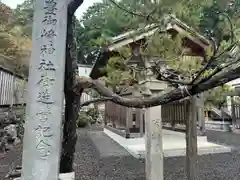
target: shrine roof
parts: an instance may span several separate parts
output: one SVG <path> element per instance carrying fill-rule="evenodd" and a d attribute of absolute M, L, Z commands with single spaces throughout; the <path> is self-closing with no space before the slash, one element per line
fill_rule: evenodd
<path fill-rule="evenodd" d="M 109 58 L 114 55 L 117 54 L 116 50 L 124 46 L 135 43 L 152 35 L 157 31 L 161 30 L 161 26 L 157 24 L 151 24 L 141 28 L 140 28 L 136 30 L 132 30 L 114 37 L 110 38 L 104 46 L 100 48 L 101 53 L 93 66 L 93 68 L 89 76 L 95 79 L 105 75 L 99 70 L 102 68 L 106 65 Z M 171 14 L 170 16 L 167 16 L 166 21 L 166 28 L 167 32 L 172 33 L 182 33 L 186 36 L 187 42 L 187 46 L 191 46 L 190 47 L 194 52 L 200 56 L 202 56 L 204 52 L 205 54 L 205 49 L 211 45 L 210 41 L 192 28 Z"/>

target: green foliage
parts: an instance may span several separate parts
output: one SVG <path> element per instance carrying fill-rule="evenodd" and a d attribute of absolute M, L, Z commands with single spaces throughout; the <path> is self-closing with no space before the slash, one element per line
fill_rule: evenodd
<path fill-rule="evenodd" d="M 80 20 L 75 19 L 75 26 L 74 33 L 76 36 L 79 62 L 83 63 L 92 64 L 100 53 L 95 49 L 108 43 L 109 38 L 139 27 L 143 27 L 152 23 L 158 24 L 160 29 L 164 27 L 162 23 L 166 14 L 173 14 L 184 22 L 190 27 L 196 31 L 200 32 L 210 39 L 214 39 L 219 47 L 220 52 L 231 43 L 229 37 L 232 23 L 234 33 L 240 38 L 240 22 L 239 13 L 240 5 L 239 1 L 217 0 L 219 1 L 211 0 L 206 1 L 196 0 L 162 0 L 157 4 L 150 1 L 127 0 L 116 1 L 120 6 L 129 11 L 135 12 L 144 16 L 149 15 L 154 18 L 146 18 L 133 15 L 124 11 L 108 1 L 104 1 L 101 3 L 96 3 L 90 7 Z M 152 56 L 166 59 L 170 67 L 183 74 L 184 78 L 191 79 L 202 66 L 202 60 L 191 57 L 183 57 L 182 53 L 187 50 L 182 48 L 182 40 L 187 34 L 179 36 L 174 39 L 167 34 L 155 33 L 153 36 L 147 39 L 147 43 L 140 49 L 141 55 L 144 61 L 148 61 Z M 111 58 L 108 63 L 107 67 L 103 69 L 107 74 L 106 83 L 116 91 L 121 83 L 125 83 L 130 84 L 138 81 L 138 74 L 146 74 L 146 72 L 127 67 L 127 62 L 132 56 L 129 46 L 118 50 L 120 56 Z M 25 0 L 25 2 L 18 6 L 14 11 L 15 23 L 20 24 L 22 29 L 30 27 L 32 23 L 33 11 L 33 0 Z M 213 54 L 211 47 L 206 50 L 206 56 L 209 57 Z M 215 66 L 225 61 L 225 56 L 215 62 Z M 214 68 L 205 71 L 205 76 L 211 72 Z M 24 31 L 29 37 L 31 33 L 28 30 Z M 228 16 L 232 20 L 231 24 L 228 20 Z"/>
<path fill-rule="evenodd" d="M 77 126 L 80 128 L 86 127 L 89 123 L 94 124 L 96 123 L 98 118 L 99 118 L 100 113 L 97 108 L 89 108 L 85 111 L 81 111 L 79 114 L 77 122 Z"/>
<path fill-rule="evenodd" d="M 5 13 L 5 9 L 8 9 L 7 13 L 2 18 L 0 24 L 0 54 L 1 58 L 0 65 L 1 65 L 14 71 L 15 72 L 20 73 L 18 74 L 26 75 L 28 70 L 28 59 L 30 54 L 31 48 L 31 39 L 25 34 L 25 30 L 24 26 L 19 24 L 15 23 L 15 17 L 13 12 L 10 8 L 5 5 L 1 3 L 0 4 L 0 11 Z"/>
<path fill-rule="evenodd" d="M 86 114 L 89 118 L 90 116 L 90 122 L 91 124 L 95 124 L 96 123 L 98 118 L 100 114 L 100 113 L 97 108 L 89 108 L 86 112 Z"/>
<path fill-rule="evenodd" d="M 23 27 L 24 27 L 24 30 L 23 30 L 25 34 L 26 35 L 30 37 L 31 37 L 32 33 L 33 14 L 33 0 L 25 0 L 23 3 L 18 5 L 16 9 L 14 9 L 14 23 Z"/>
<path fill-rule="evenodd" d="M 126 84 L 130 82 L 132 78 L 131 73 L 127 66 L 121 57 L 113 57 L 108 60 L 108 64 L 107 65 L 103 70 L 107 72 L 107 74 L 105 78 L 104 79 L 106 83 L 106 85 L 110 87 L 115 91 L 117 91 L 118 87 L 122 84 Z"/>
<path fill-rule="evenodd" d="M 155 33 L 154 35 L 150 37 L 146 43 L 147 45 L 147 47 L 142 50 L 143 54 L 142 55 L 155 57 L 159 57 L 160 59 L 164 59 L 168 61 L 178 60 L 179 58 L 179 54 L 181 54 L 181 38 L 179 37 L 177 37 L 174 39 L 169 35 L 165 33 L 163 34 L 159 33 Z"/>
<path fill-rule="evenodd" d="M 87 113 L 81 112 L 78 117 L 77 122 L 77 127 L 79 128 L 83 128 L 87 126 L 90 121 L 90 117 L 86 114 Z"/>
<path fill-rule="evenodd" d="M 220 86 L 210 90 L 206 92 L 205 93 L 205 98 L 206 96 L 205 103 L 208 107 L 209 106 L 213 105 L 217 107 L 220 107 L 226 104 L 226 97 L 225 93 L 229 92 L 231 90 L 231 86 L 227 85 L 223 85 L 225 86 Z"/>
<path fill-rule="evenodd" d="M 139 23 L 138 18 L 127 13 L 119 9 L 115 6 L 106 2 L 101 3 L 95 3 L 86 11 L 81 19 L 78 23 L 76 27 L 77 39 L 79 50 L 79 61 L 89 63 L 87 64 L 92 64 L 95 58 L 90 58 L 86 59 L 86 55 L 94 51 L 98 47 L 106 43 L 108 38 L 111 37 L 116 36 L 131 29 L 137 28 Z M 124 0 L 124 2 L 135 4 L 131 1 Z M 96 54 L 93 55 L 97 56 Z"/>
<path fill-rule="evenodd" d="M 134 26 L 131 26 L 122 19 L 123 16 L 117 16 L 113 13 L 117 13 L 120 10 L 125 15 L 125 19 L 133 15 L 127 14 L 115 6 L 102 3 L 101 15 L 86 16 L 82 21 L 89 27 L 93 27 L 100 36 L 96 39 L 100 42 L 98 45 L 102 45 L 105 39 L 110 36 L 114 36 L 126 31 L 126 29 L 135 29 L 143 24 L 149 24 L 153 22 L 159 24 L 160 22 L 159 28 L 163 29 L 162 19 L 167 14 L 173 14 L 187 24 L 192 29 L 205 35 L 206 37 L 215 41 L 219 51 L 221 52 L 232 43 L 230 38 L 232 27 L 233 25 L 234 34 L 240 34 L 239 19 L 239 3 L 235 1 L 230 3 L 226 0 L 213 1 L 185 0 L 178 1 L 172 0 L 162 0 L 158 5 L 149 2 L 142 5 L 142 1 L 132 1 L 120 0 L 119 5 L 130 11 L 140 14 L 147 15 L 151 12 L 152 18 L 148 20 L 138 17 L 134 20 Z M 199 71 L 203 66 L 203 59 L 198 57 L 183 56 L 184 52 L 188 51 L 188 49 L 182 47 L 182 41 L 188 34 L 182 34 L 174 38 L 164 33 L 155 32 L 155 34 L 146 40 L 145 44 L 141 46 L 140 53 L 142 58 L 145 62 L 150 60 L 151 57 L 157 57 L 160 59 L 165 59 L 170 67 L 183 75 L 184 79 L 191 80 Z M 137 81 L 132 69 L 127 66 L 127 61 L 133 57 L 129 47 L 125 47 L 125 51 L 118 50 L 119 56 L 111 58 L 108 62 L 107 66 L 104 70 L 108 74 L 104 81 L 115 90 L 122 82 L 127 83 L 123 80 L 128 79 L 128 82 L 133 80 Z M 216 67 L 218 65 L 226 61 L 227 53 L 212 64 L 216 66 L 209 68 L 204 72 L 203 76 L 209 75 Z M 213 53 L 212 47 L 208 47 L 205 51 L 206 59 L 209 59 Z M 222 93 L 226 91 L 226 87 L 219 87 L 213 90 L 213 93 L 209 96 L 213 97 L 214 92 Z M 113 14 L 115 22 L 113 23 L 111 19 Z M 115 24 L 116 29 L 112 28 L 111 24 Z M 97 21 L 102 17 L 105 21 Z M 100 3 L 99 5 L 92 8 L 100 8 Z M 95 28 L 97 23 L 99 28 Z M 220 103 L 221 99 L 216 101 Z M 94 20 L 95 24 L 91 25 Z M 125 26 L 129 28 L 122 28 Z"/>

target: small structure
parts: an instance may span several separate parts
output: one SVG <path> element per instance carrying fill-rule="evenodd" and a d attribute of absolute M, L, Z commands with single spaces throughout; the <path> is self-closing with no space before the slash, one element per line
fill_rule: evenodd
<path fill-rule="evenodd" d="M 151 61 L 147 63 L 141 61 L 140 54 L 140 44 L 146 43 L 146 38 L 151 36 L 159 29 L 158 25 L 153 24 L 145 27 L 145 28 L 125 33 L 111 39 L 109 44 L 103 49 L 100 57 L 96 62 L 90 75 L 94 80 L 105 75 L 101 68 L 105 66 L 109 58 L 118 54 L 117 50 L 122 47 L 127 46 L 131 47 L 132 51 L 132 57 L 128 62 L 130 65 L 147 67 L 151 66 Z M 145 129 L 145 123 L 144 123 L 146 116 L 145 110 L 141 110 L 139 109 L 122 107 L 111 102 L 106 102 L 105 115 L 105 123 L 109 129 L 127 138 L 134 137 L 143 136 Z M 186 51 L 183 58 L 190 58 L 194 59 L 196 56 L 201 58 L 206 52 L 206 51 L 211 45 L 209 41 L 182 22 L 173 16 L 170 16 L 169 21 L 167 24 L 167 31 L 173 36 L 184 33 L 185 37 L 183 39 L 183 47 L 189 50 Z M 172 86 L 165 82 L 159 80 L 159 77 L 152 77 L 153 72 L 149 72 L 146 78 L 140 79 L 139 85 L 143 91 L 136 91 L 133 86 L 120 93 L 123 96 L 132 97 L 145 96 L 147 97 L 157 95 L 161 93 Z M 176 128 L 177 124 L 178 124 L 184 127 L 186 123 L 186 119 L 184 113 L 184 108 L 186 111 L 187 102 L 176 102 L 159 107 L 162 112 L 163 124 L 167 126 L 169 123 L 171 128 Z M 164 60 L 157 59 L 160 63 L 160 66 L 167 66 Z M 202 119 L 198 122 L 204 122 L 204 116 L 202 115 Z M 152 57 L 152 60 L 155 61 L 156 57 Z M 198 123 L 203 127 L 203 123 Z"/>

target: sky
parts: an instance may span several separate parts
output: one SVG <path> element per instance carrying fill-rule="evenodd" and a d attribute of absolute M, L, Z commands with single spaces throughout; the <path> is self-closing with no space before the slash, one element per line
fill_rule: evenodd
<path fill-rule="evenodd" d="M 101 2 L 101 0 L 84 0 L 83 4 L 80 6 L 76 12 L 76 16 L 79 18 L 81 18 L 82 15 L 88 8 L 90 6 L 94 3 L 97 2 Z M 23 0 L 2 0 L 3 3 L 11 7 L 12 8 L 16 8 L 17 4 L 19 4 L 25 1 Z"/>

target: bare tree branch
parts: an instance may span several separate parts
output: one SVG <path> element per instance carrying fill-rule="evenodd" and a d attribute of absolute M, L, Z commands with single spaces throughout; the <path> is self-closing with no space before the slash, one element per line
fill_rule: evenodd
<path fill-rule="evenodd" d="M 171 79 L 161 74 L 160 75 L 160 79 L 159 80 L 165 81 L 170 83 L 184 85 L 190 85 L 190 82 L 181 80 L 177 80 Z"/>
<path fill-rule="evenodd" d="M 222 70 L 238 62 L 239 60 L 240 62 L 240 57 L 237 58 L 237 59 L 231 62 L 226 65 L 222 64 L 224 65 L 221 65 L 214 69 L 214 71 L 208 76 L 202 79 L 199 83 L 203 83 L 207 81 L 213 77 L 214 75 L 218 73 Z"/>
<path fill-rule="evenodd" d="M 220 57 L 228 51 L 229 51 L 238 43 L 240 42 L 238 41 L 234 42 L 234 37 L 235 37 L 233 28 L 233 24 L 230 17 L 229 16 L 229 15 L 224 12 L 219 14 L 223 16 L 227 19 L 227 20 L 230 26 L 231 37 L 230 37 L 231 42 L 230 42 L 231 44 L 225 49 L 217 55 L 219 48 L 219 46 L 217 46 L 215 40 L 213 39 L 211 39 L 211 42 L 213 42 L 213 54 L 211 58 L 210 56 L 210 58 L 205 66 L 203 67 L 192 81 L 191 84 L 194 84 L 201 76 L 213 61 Z"/>
<path fill-rule="evenodd" d="M 170 83 L 173 84 L 185 85 L 189 85 L 192 83 L 187 81 L 186 81 L 178 79 L 179 80 L 173 79 L 171 79 L 163 75 L 163 72 L 162 74 L 161 70 L 158 69 L 160 61 L 159 63 L 157 62 L 155 62 L 155 66 L 154 70 L 158 73 L 160 79 L 159 80 L 165 81 Z"/>
<path fill-rule="evenodd" d="M 238 41 L 236 42 L 235 42 L 231 44 L 225 49 L 217 55 L 215 54 L 218 52 L 214 52 L 215 55 L 212 56 L 204 66 L 198 73 L 194 79 L 192 80 L 191 84 L 194 84 L 201 76 L 209 67 L 213 61 L 219 58 L 224 54 L 227 52 L 229 52 L 233 47 L 239 43 Z M 216 72 L 214 73 L 216 74 L 218 72 L 220 72 L 218 71 Z"/>
<path fill-rule="evenodd" d="M 214 75 L 212 78 L 205 82 L 190 86 L 184 86 L 184 88 L 178 88 L 171 91 L 163 95 L 155 97 L 147 98 L 141 97 L 143 98 L 125 98 L 118 95 L 114 93 L 109 89 L 103 85 L 97 80 L 93 80 L 85 77 L 77 77 L 78 82 L 73 89 L 77 93 L 78 89 L 85 88 L 93 88 L 97 91 L 103 96 L 105 97 L 109 97 L 111 101 L 117 104 L 128 107 L 143 108 L 155 106 L 162 105 L 178 100 L 182 99 L 189 96 L 194 95 L 213 88 L 224 84 L 235 79 L 239 78 L 240 74 L 240 62 L 236 63 L 238 64 L 234 64 Z M 240 58 L 240 56 L 236 59 Z"/>
<path fill-rule="evenodd" d="M 230 34 L 231 38 L 230 36 L 231 40 L 231 45 L 233 43 L 235 35 L 234 36 L 233 23 L 230 17 L 227 13 L 223 12 L 225 13 L 221 13 L 220 15 L 224 16 L 227 20 L 230 26 L 230 30 L 231 36 Z"/>

